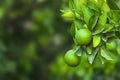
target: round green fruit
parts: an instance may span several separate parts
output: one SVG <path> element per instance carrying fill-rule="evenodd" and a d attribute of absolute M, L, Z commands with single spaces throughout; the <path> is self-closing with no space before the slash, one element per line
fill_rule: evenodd
<path fill-rule="evenodd" d="M 109 50 L 114 50 L 112 51 L 116 50 L 117 46 L 115 42 L 116 41 L 114 41 L 106 43 L 106 48 Z"/>
<path fill-rule="evenodd" d="M 75 35 L 75 38 L 77 42 L 81 45 L 87 45 L 91 42 L 92 38 L 92 33 L 87 29 L 81 29 L 77 31 Z"/>
<path fill-rule="evenodd" d="M 73 50 L 69 50 L 69 52 L 68 50 L 64 57 L 64 59 L 66 63 L 67 64 L 72 67 L 77 67 L 75 66 L 79 65 L 80 61 L 80 57 L 75 54 Z"/>

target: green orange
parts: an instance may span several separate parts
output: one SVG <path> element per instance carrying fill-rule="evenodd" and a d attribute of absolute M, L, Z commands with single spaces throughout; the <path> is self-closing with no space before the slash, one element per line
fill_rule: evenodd
<path fill-rule="evenodd" d="M 74 50 L 71 50 L 67 51 L 64 57 L 64 59 L 66 63 L 67 64 L 72 67 L 77 67 L 75 66 L 79 65 L 80 61 L 80 57 L 75 54 Z"/>
<path fill-rule="evenodd" d="M 116 41 L 113 41 L 106 43 L 106 48 L 109 50 L 116 50 L 117 46 L 115 42 Z"/>
<path fill-rule="evenodd" d="M 91 42 L 92 38 L 92 33 L 87 29 L 81 29 L 77 31 L 75 35 L 75 38 L 77 42 L 81 45 L 87 45 Z"/>

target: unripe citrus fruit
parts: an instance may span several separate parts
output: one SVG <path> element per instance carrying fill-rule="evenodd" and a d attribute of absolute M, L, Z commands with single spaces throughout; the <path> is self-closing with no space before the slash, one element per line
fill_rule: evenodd
<path fill-rule="evenodd" d="M 81 45 L 85 45 L 89 44 L 92 38 L 92 33 L 87 29 L 81 29 L 77 31 L 75 35 L 75 38 L 77 42 Z"/>
<path fill-rule="evenodd" d="M 106 43 L 106 48 L 109 50 L 116 50 L 117 46 L 115 42 L 113 40 L 112 42 Z"/>
<path fill-rule="evenodd" d="M 75 54 L 73 50 L 69 50 L 69 52 L 68 50 L 64 57 L 64 59 L 66 63 L 67 64 L 72 67 L 77 67 L 75 66 L 79 65 L 80 61 L 80 57 Z"/>

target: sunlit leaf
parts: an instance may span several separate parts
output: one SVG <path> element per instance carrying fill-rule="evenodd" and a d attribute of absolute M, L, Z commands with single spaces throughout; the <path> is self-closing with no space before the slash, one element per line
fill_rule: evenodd
<path fill-rule="evenodd" d="M 79 5 L 81 9 L 82 8 L 84 4 L 85 6 L 87 4 L 87 0 L 77 0 L 79 1 Z"/>
<path fill-rule="evenodd" d="M 101 40 L 101 36 L 99 35 L 94 35 L 93 38 L 93 47 L 96 47 L 100 44 Z"/>
<path fill-rule="evenodd" d="M 98 24 L 103 25 L 105 25 L 107 21 L 107 14 L 108 13 L 104 12 L 100 15 L 98 22 Z"/>
<path fill-rule="evenodd" d="M 101 10 L 108 13 L 109 11 L 110 13 L 110 9 L 107 3 L 105 2 L 104 2 L 101 8 Z"/>
<path fill-rule="evenodd" d="M 112 60 L 114 59 L 110 56 L 110 52 L 102 48 L 100 50 L 101 56 L 105 58 L 107 60 Z"/>
<path fill-rule="evenodd" d="M 62 14 L 63 12 L 62 16 L 64 19 L 68 19 L 73 20 L 75 17 L 74 13 L 70 10 L 61 10 Z"/>
<path fill-rule="evenodd" d="M 103 4 L 105 1 L 106 0 L 97 0 L 98 7 L 101 8 Z"/>

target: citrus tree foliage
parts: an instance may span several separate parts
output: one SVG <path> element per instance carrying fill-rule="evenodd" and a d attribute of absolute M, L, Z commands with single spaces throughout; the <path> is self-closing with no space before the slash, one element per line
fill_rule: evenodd
<path fill-rule="evenodd" d="M 119 42 L 120 37 L 119 33 L 120 35 L 120 0 L 69 0 L 69 7 L 65 9 L 64 9 L 60 11 L 64 14 L 62 16 L 63 18 L 72 22 L 71 28 L 70 30 L 73 38 L 74 44 L 73 48 L 67 52 L 64 58 L 65 58 L 65 62 L 69 65 L 73 64 L 72 66 L 74 65 L 75 61 L 79 63 L 77 60 L 78 56 L 73 58 L 74 55 L 79 56 L 80 59 L 82 56 L 82 55 L 86 54 L 87 58 L 87 59 L 91 65 L 96 59 L 96 58 L 103 64 L 105 60 L 109 60 L 116 61 L 119 53 L 120 46 L 118 42 Z M 66 57 L 66 56 L 68 53 L 73 55 Z M 72 64 L 69 64 L 70 63 Z M 75 65 L 76 67 L 76 64 Z"/>

